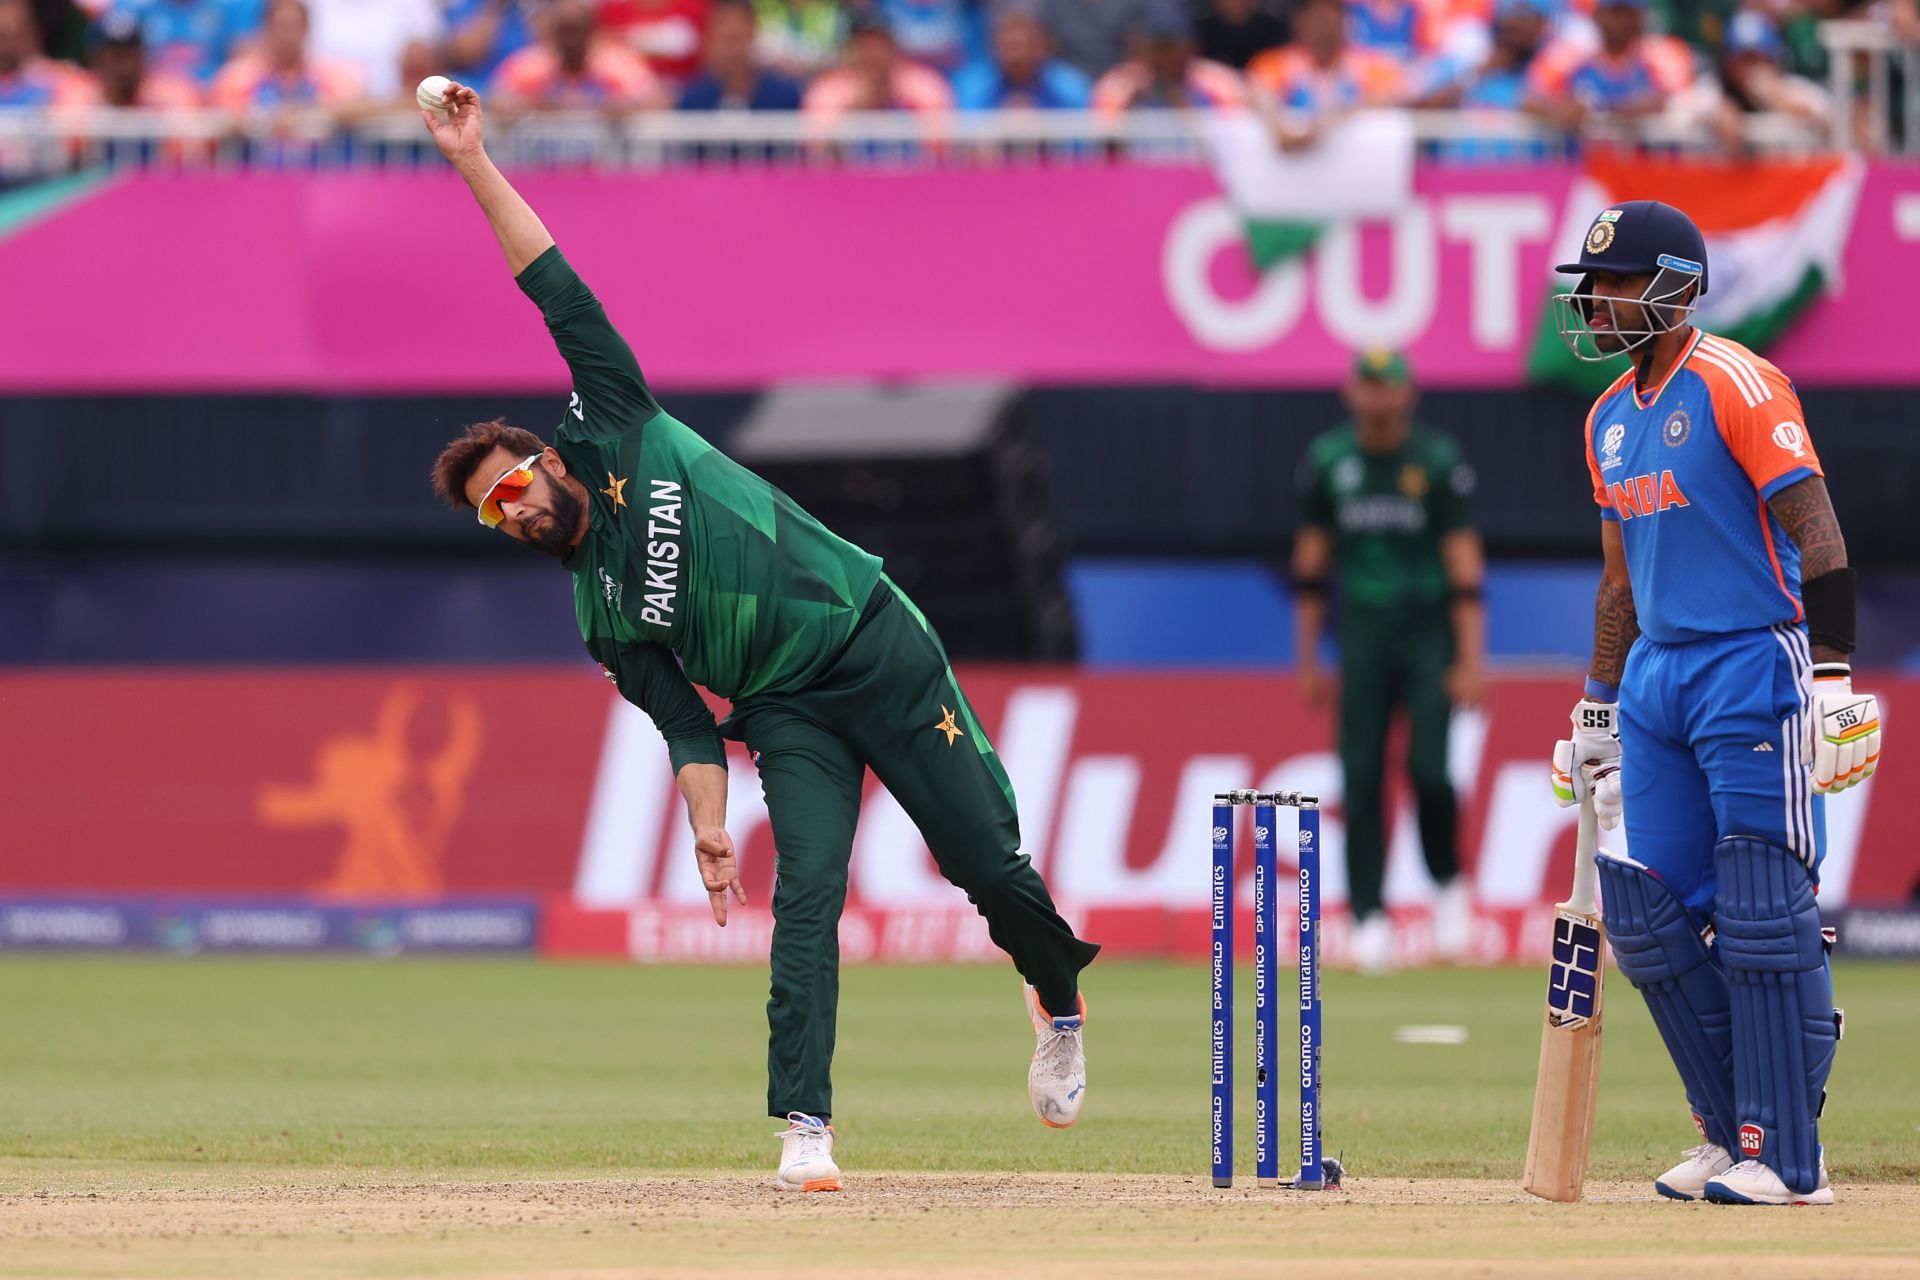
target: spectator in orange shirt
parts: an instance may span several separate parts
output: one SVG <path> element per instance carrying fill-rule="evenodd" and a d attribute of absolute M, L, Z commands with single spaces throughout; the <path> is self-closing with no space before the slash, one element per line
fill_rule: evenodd
<path fill-rule="evenodd" d="M 1692 53 L 1682 40 L 1646 32 L 1646 0 L 1600 0 L 1593 17 L 1600 36 L 1600 49 L 1589 51 L 1568 40 L 1560 41 L 1535 60 L 1529 83 L 1529 109 L 1573 133 L 1596 118 L 1628 121 L 1641 120 L 1665 112 L 1674 98 L 1692 85 L 1696 74 Z"/>
<path fill-rule="evenodd" d="M 803 110 L 816 120 L 829 123 L 853 111 L 902 110 L 938 119 L 951 113 L 955 100 L 944 76 L 901 55 L 886 20 L 875 10 L 862 9 L 851 15 L 848 38 L 840 65 L 818 77 L 808 89 L 803 100 Z"/>
<path fill-rule="evenodd" d="M 1257 57 L 1247 70 L 1252 86 L 1278 113 L 1282 146 L 1306 145 L 1317 138 L 1320 130 L 1338 116 L 1357 109 L 1400 104 L 1408 90 L 1405 71 L 1393 58 L 1348 41 L 1347 10 L 1342 0 L 1302 0 L 1293 17 L 1295 42 Z"/>
<path fill-rule="evenodd" d="M 89 38 L 90 76 L 73 76 L 58 99 L 63 106 L 159 109 L 191 109 L 204 104 L 199 85 L 186 75 L 148 66 L 143 31 L 138 20 L 123 12 L 111 12 L 93 26 Z"/>
<path fill-rule="evenodd" d="M 1150 0 L 1133 32 L 1136 56 L 1104 73 L 1093 86 L 1093 108 L 1108 115 L 1143 109 L 1179 108 L 1230 108 L 1246 105 L 1245 85 L 1239 74 L 1229 67 L 1198 57 L 1192 22 L 1181 0 Z"/>
<path fill-rule="evenodd" d="M 601 29 L 645 60 L 651 70 L 673 85 L 683 85 L 699 72 L 706 29 L 709 21 L 709 0 L 601 0 L 597 17 Z"/>
<path fill-rule="evenodd" d="M 504 105 L 538 109 L 655 109 L 670 105 L 666 87 L 640 57 L 612 40 L 596 38 L 594 7 L 583 0 L 552 0 L 539 15 L 540 40 L 508 57 L 498 69 L 492 93 Z"/>
<path fill-rule="evenodd" d="M 256 49 L 233 58 L 215 76 L 212 88 L 213 103 L 231 112 L 244 113 L 293 107 L 342 106 L 364 97 L 364 81 L 354 64 L 309 55 L 307 42 L 310 29 L 309 12 L 303 0 L 269 0 Z"/>

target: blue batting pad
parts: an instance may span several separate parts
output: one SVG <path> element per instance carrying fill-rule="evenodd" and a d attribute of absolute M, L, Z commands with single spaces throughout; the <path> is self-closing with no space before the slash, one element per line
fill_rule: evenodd
<path fill-rule="evenodd" d="M 1731 994 L 1739 1158 L 1757 1158 L 1770 1167 L 1795 1192 L 1815 1189 L 1820 1154 L 1816 1123 L 1838 1037 L 1831 982 L 1812 880 L 1805 865 L 1785 848 L 1750 836 L 1724 838 L 1714 849 L 1717 884 L 1714 914 L 1719 952 Z"/>
<path fill-rule="evenodd" d="M 1736 1152 L 1732 1024 L 1728 984 L 1679 897 L 1664 881 L 1638 862 L 1601 853 L 1596 859 L 1602 884 L 1604 915 L 1610 942 L 1620 970 L 1643 997 L 1682 1080 L 1689 1103 L 1709 1141 Z"/>

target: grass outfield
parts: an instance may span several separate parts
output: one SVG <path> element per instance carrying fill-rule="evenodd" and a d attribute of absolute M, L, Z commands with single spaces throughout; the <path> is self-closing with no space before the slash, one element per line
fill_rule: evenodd
<path fill-rule="evenodd" d="M 1592 1177 L 1598 1202 L 1570 1210 L 1517 1196 L 1538 1041 L 1542 973 L 1526 970 L 1413 972 L 1380 979 L 1326 974 L 1325 1126 L 1330 1153 L 1344 1150 L 1353 1190 L 1337 1198 L 1214 1191 L 1205 1183 L 1205 974 L 1197 967 L 1109 964 L 1090 970 L 1090 1103 L 1078 1129 L 1048 1132 L 1027 1110 L 1023 1071 L 1031 1045 L 1013 977 L 1001 967 L 852 969 L 845 974 L 835 1113 L 847 1194 L 777 1198 L 763 1187 L 776 1149 L 764 1111 L 763 972 L 433 961 L 9 958 L 0 963 L 0 1275 L 555 1275 L 635 1265 L 781 1269 L 991 1269 L 1050 1259 L 1049 1270 L 1164 1273 L 1199 1234 L 1211 1238 L 1208 1256 L 1257 1264 L 1264 1215 L 1287 1213 L 1289 1239 L 1325 1258 L 1431 1257 L 1516 1265 L 1579 1238 L 1582 1258 L 1667 1256 L 1726 1231 L 1732 1251 L 1836 1258 L 1815 1214 L 1758 1214 L 1646 1202 L 1647 1181 L 1693 1139 L 1679 1089 L 1638 996 L 1613 977 Z M 1896 1274 L 1920 1251 L 1920 1112 L 1920 967 L 1854 963 L 1836 973 L 1848 1019 L 1824 1130 L 1848 1228 L 1844 1272 Z M 1393 1032 L 1410 1023 L 1466 1027 L 1463 1045 L 1398 1044 Z M 894 1249 L 898 1238 L 932 1240 L 925 1254 L 844 1255 L 864 1241 Z M 827 1254 L 789 1257 L 794 1229 L 820 1232 Z M 1242 1169 L 1251 1173 L 1251 1097 L 1240 1106 Z M 1113 1231 L 1134 1240 L 1138 1251 L 1102 1255 Z M 1080 1233 L 1063 1254 L 1046 1223 Z M 1250 1086 L 1250 1035 L 1242 1035 L 1241 1083 Z M 341 1237 L 369 1244 L 337 1258 Z"/>

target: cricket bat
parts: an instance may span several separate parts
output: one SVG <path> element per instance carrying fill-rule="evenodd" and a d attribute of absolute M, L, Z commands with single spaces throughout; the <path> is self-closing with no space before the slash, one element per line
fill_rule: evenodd
<path fill-rule="evenodd" d="M 1594 1122 L 1602 1032 L 1604 926 L 1595 901 L 1597 821 L 1590 795 L 1581 796 L 1573 884 L 1568 900 L 1557 905 L 1542 1041 L 1523 1186 L 1528 1193 L 1551 1201 L 1570 1202 L 1581 1199 Z"/>

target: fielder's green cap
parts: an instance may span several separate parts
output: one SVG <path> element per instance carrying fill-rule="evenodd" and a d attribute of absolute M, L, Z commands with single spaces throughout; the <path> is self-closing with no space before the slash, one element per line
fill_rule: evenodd
<path fill-rule="evenodd" d="M 1412 375 L 1411 368 L 1403 353 L 1389 347 L 1378 346 L 1363 350 L 1356 359 L 1354 373 L 1355 379 L 1367 379 L 1396 385 L 1410 382 Z"/>

